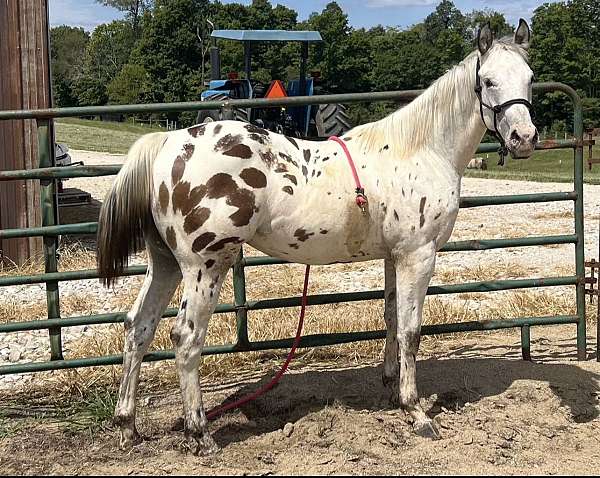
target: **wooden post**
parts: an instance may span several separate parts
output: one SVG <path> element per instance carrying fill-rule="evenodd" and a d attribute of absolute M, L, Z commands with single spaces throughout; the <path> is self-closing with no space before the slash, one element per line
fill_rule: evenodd
<path fill-rule="evenodd" d="M 48 12 L 48 0 L 0 0 L 0 110 L 51 108 Z M 35 227 L 41 224 L 39 181 L 10 181 L 0 183 L 0 229 Z M 35 120 L 0 121 L 0 170 L 18 170 L 38 167 L 38 138 Z M 41 256 L 42 238 L 0 240 L 0 262 L 21 264 L 31 257 Z"/>

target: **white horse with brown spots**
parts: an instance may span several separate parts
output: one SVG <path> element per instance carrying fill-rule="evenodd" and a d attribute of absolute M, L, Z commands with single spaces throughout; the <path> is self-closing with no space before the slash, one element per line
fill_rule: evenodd
<path fill-rule="evenodd" d="M 135 426 L 135 401 L 141 364 L 163 312 L 182 278 L 185 287 L 179 313 L 171 332 L 183 398 L 185 434 L 196 452 L 208 453 L 218 449 L 208 430 L 202 402 L 198 369 L 209 320 L 218 301 L 221 284 L 244 242 L 269 255 L 298 263 L 319 264 L 385 259 L 385 319 L 387 330 L 383 378 L 393 401 L 411 415 L 417 433 L 437 437 L 435 426 L 419 404 L 414 363 L 419 344 L 422 307 L 435 262 L 436 253 L 450 237 L 458 213 L 461 178 L 487 127 L 496 131 L 514 158 L 530 156 L 538 136 L 529 114 L 532 78 L 526 55 L 530 34 L 527 24 L 522 20 L 513 38 L 494 41 L 488 25 L 479 32 L 477 50 L 443 76 L 411 104 L 381 120 L 352 129 L 345 138 L 369 200 L 365 214 L 355 205 L 355 183 L 341 146 L 333 141 L 319 142 L 294 139 L 241 122 L 225 121 L 203 124 L 184 130 L 146 135 L 134 145 L 103 206 L 99 224 L 98 265 L 105 282 L 111 284 L 127 263 L 129 254 L 145 245 L 148 252 L 148 273 L 136 301 L 125 322 L 126 338 L 121 389 L 115 415 L 121 430 L 121 447 L 128 447 L 139 438 Z"/>

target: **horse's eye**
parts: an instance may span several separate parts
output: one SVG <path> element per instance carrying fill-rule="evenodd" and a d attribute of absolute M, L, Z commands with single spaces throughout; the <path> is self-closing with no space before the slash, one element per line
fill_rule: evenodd
<path fill-rule="evenodd" d="M 493 82 L 489 79 L 485 79 L 484 83 L 487 88 L 491 88 L 495 86 L 495 83 Z"/>

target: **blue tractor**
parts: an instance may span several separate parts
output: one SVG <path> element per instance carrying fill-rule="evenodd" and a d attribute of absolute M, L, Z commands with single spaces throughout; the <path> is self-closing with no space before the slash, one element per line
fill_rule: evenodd
<path fill-rule="evenodd" d="M 211 34 L 212 44 L 210 48 L 211 75 L 207 90 L 201 93 L 201 101 L 259 98 L 278 98 L 286 96 L 312 96 L 319 88 L 320 74 L 316 71 L 307 76 L 307 63 L 309 42 L 322 42 L 321 33 L 313 31 L 250 30 L 213 30 Z M 332 135 L 340 136 L 352 127 L 344 105 L 338 104 L 322 104 L 316 105 L 289 107 L 234 108 L 234 119 L 252 123 L 275 132 L 301 138 L 328 137 Z M 291 42 L 299 42 L 301 46 L 300 77 L 291 81 L 286 86 L 279 80 L 273 80 L 268 85 L 252 79 L 251 61 L 253 44 L 266 41 Z M 240 41 L 244 43 L 244 64 L 245 78 L 239 78 L 237 73 L 229 73 L 226 79 L 221 78 L 220 52 L 216 44 L 217 39 Z M 197 123 L 222 120 L 221 110 L 202 110 L 198 112 Z"/>

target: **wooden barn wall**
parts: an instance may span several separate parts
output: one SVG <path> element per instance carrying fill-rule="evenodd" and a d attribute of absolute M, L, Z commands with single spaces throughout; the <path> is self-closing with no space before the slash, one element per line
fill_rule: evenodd
<path fill-rule="evenodd" d="M 51 104 L 48 21 L 48 0 L 0 0 L 0 110 L 48 108 Z M 0 183 L 0 229 L 32 227 L 41 225 L 39 181 L 10 181 Z M 38 149 L 36 124 L 34 120 L 19 120 L 17 121 L 0 121 L 0 170 L 28 169 L 37 167 L 37 153 Z M 40 238 L 0 240 L 0 253 L 5 263 L 23 264 L 28 258 L 40 255 L 42 242 Z"/>

